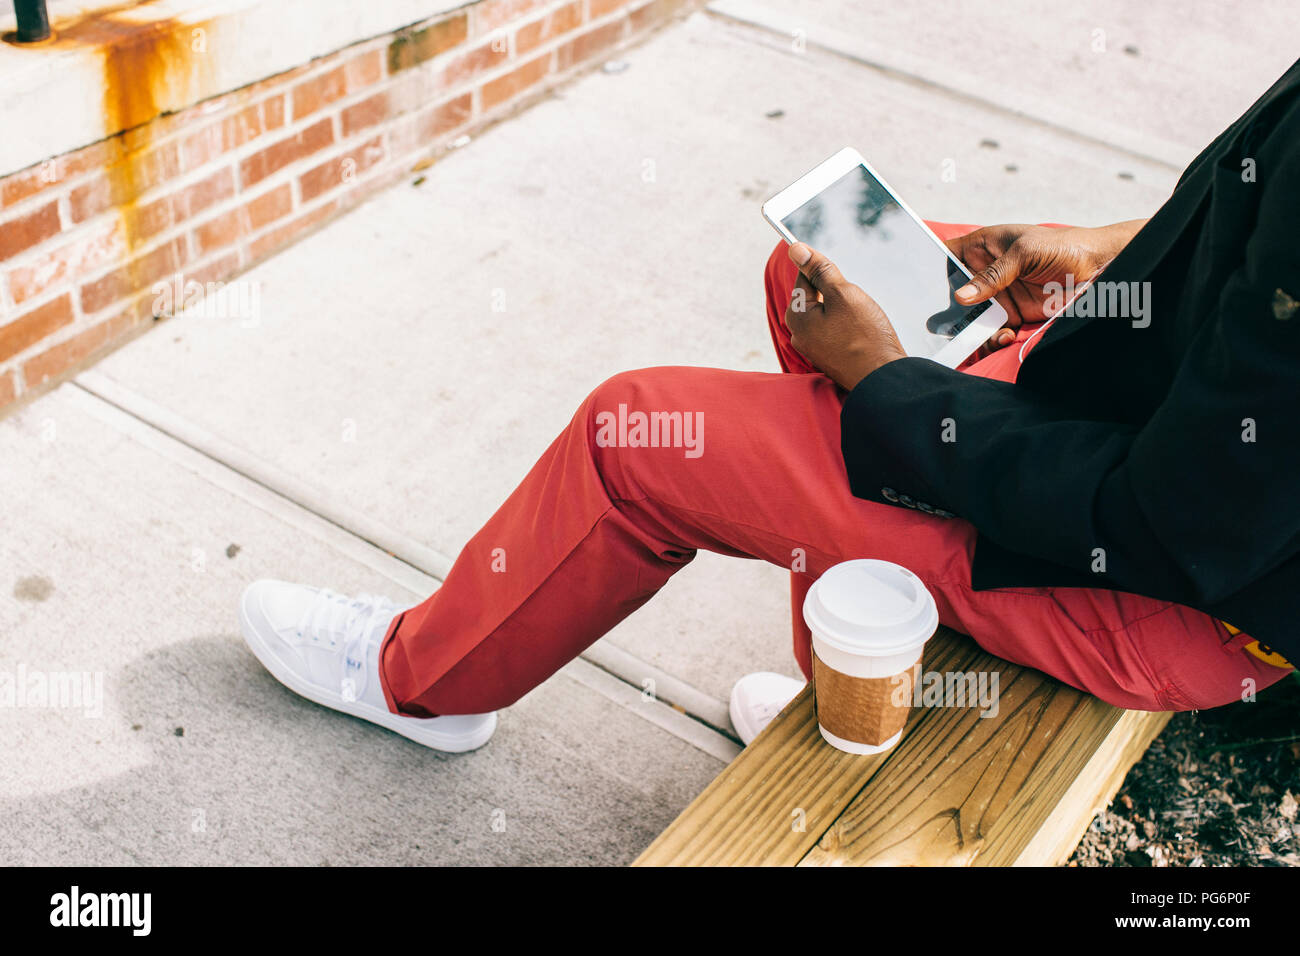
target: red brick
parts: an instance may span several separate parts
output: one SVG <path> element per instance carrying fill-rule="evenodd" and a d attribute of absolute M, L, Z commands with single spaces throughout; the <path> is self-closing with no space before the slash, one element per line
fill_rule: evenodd
<path fill-rule="evenodd" d="M 295 86 L 292 91 L 293 107 L 293 119 L 297 121 L 343 98 L 348 92 L 345 66 L 339 66 L 327 72 L 304 81 Z"/>
<path fill-rule="evenodd" d="M 621 18 L 583 34 L 564 44 L 557 51 L 558 69 L 562 71 L 596 58 L 616 45 L 622 39 L 627 20 Z"/>
<path fill-rule="evenodd" d="M 129 233 L 132 243 L 142 242 L 183 223 L 208 208 L 235 195 L 233 169 L 225 168 L 172 194 L 130 211 L 128 215 Z"/>
<path fill-rule="evenodd" d="M 353 57 L 346 62 L 345 67 L 348 93 L 355 93 L 379 82 L 383 77 L 383 60 L 378 49 L 374 49 Z"/>
<path fill-rule="evenodd" d="M 286 124 L 286 95 L 280 95 L 269 98 L 262 103 L 263 123 L 265 131 L 273 131 L 281 128 Z"/>
<path fill-rule="evenodd" d="M 82 285 L 80 290 L 82 311 L 87 314 L 97 312 L 110 306 L 119 301 L 146 290 L 156 282 L 184 267 L 187 257 L 184 237 L 178 237 L 140 256 L 123 266 L 94 281 Z"/>
<path fill-rule="evenodd" d="M 252 261 L 257 261 L 274 252 L 289 245 L 325 221 L 338 210 L 338 200 L 331 200 L 292 221 L 269 232 L 252 243 L 250 247 L 250 257 Z"/>
<path fill-rule="evenodd" d="M 582 5 L 580 0 L 574 2 L 550 12 L 539 19 L 519 27 L 516 36 L 516 53 L 522 55 L 550 40 L 579 26 L 582 21 Z"/>
<path fill-rule="evenodd" d="M 27 390 L 31 390 L 47 381 L 68 371 L 122 336 L 139 321 L 141 313 L 140 303 L 136 302 L 118 314 L 87 329 L 67 340 L 26 361 L 22 366 Z"/>
<path fill-rule="evenodd" d="M 289 184 L 285 183 L 247 203 L 245 208 L 248 212 L 248 219 L 251 230 L 256 231 L 289 213 L 292 208 L 292 192 Z"/>
<path fill-rule="evenodd" d="M 157 148 L 140 152 L 128 152 L 121 155 L 120 162 L 114 165 L 118 176 L 124 179 L 133 190 L 131 197 L 142 194 L 176 177 L 182 170 L 179 148 L 176 142 L 170 142 Z"/>
<path fill-rule="evenodd" d="M 466 13 L 462 12 L 448 18 L 418 29 L 410 28 L 400 31 L 394 36 L 387 49 L 388 73 L 393 74 L 420 64 L 464 41 L 468 33 L 468 21 Z"/>
<path fill-rule="evenodd" d="M 0 261 L 7 259 L 58 234 L 61 228 L 57 202 L 51 201 L 37 210 L 0 222 Z"/>
<path fill-rule="evenodd" d="M 193 233 L 197 251 L 201 255 L 211 251 L 233 245 L 239 241 L 248 231 L 245 207 L 239 207 L 222 214 L 196 227 Z"/>
<path fill-rule="evenodd" d="M 128 234 L 132 243 L 150 238 L 174 226 L 174 217 L 171 197 L 165 197 L 141 207 L 127 210 L 126 214 Z"/>
<path fill-rule="evenodd" d="M 121 222 L 114 219 L 93 230 L 79 229 L 73 240 L 41 256 L 29 264 L 12 270 L 9 274 L 10 291 L 15 303 L 20 304 L 55 288 L 68 285 L 78 277 L 93 273 L 125 255 L 128 249 Z"/>
<path fill-rule="evenodd" d="M 122 152 L 111 158 L 102 171 L 89 182 L 74 189 L 70 195 L 70 211 L 73 223 L 83 222 L 113 207 L 130 204 L 140 195 L 176 177 L 181 169 L 180 154 L 176 144 L 170 143 L 158 148 L 141 152 Z"/>
<path fill-rule="evenodd" d="M 15 173 L 0 180 L 0 208 L 5 208 L 58 184 L 62 176 L 59 160 L 53 158 L 21 172 Z"/>
<path fill-rule="evenodd" d="M 74 320 L 71 298 L 66 294 L 26 313 L 0 327 L 0 362 L 18 354 Z"/>
<path fill-rule="evenodd" d="M 590 0 L 590 19 L 593 20 L 604 16 L 622 8 L 630 6 L 631 0 Z"/>
<path fill-rule="evenodd" d="M 132 201 L 138 196 L 176 177 L 182 169 L 178 144 L 173 141 L 153 149 L 135 150 L 123 150 L 115 160 L 106 166 L 106 172 L 118 185 L 119 201 Z"/>
<path fill-rule="evenodd" d="M 38 193 L 55 184 L 58 178 L 56 163 L 48 161 L 22 171 L 13 173 L 0 179 L 0 210 Z"/>
<path fill-rule="evenodd" d="M 482 88 L 482 107 L 486 111 L 501 103 L 516 97 L 541 80 L 549 72 L 550 54 L 548 53 L 534 59 L 505 75 L 484 84 Z"/>
<path fill-rule="evenodd" d="M 195 229 L 194 238 L 200 255 L 233 245 L 246 236 L 261 229 L 290 212 L 292 207 L 292 196 L 290 184 L 285 183 L 237 208 L 212 219 Z"/>
<path fill-rule="evenodd" d="M 11 403 L 16 398 L 16 384 L 15 377 L 12 372 L 6 372 L 0 375 L 0 408 Z"/>
<path fill-rule="evenodd" d="M 0 179 L 0 208 L 7 207 L 92 169 L 97 169 L 118 155 L 118 147 L 114 140 L 104 140 L 68 154 L 51 159 Z"/>
<path fill-rule="evenodd" d="M 280 95 L 240 109 L 183 138 L 180 142 L 181 168 L 188 172 L 206 165 L 227 152 L 238 148 L 284 125 L 285 97 Z"/>
<path fill-rule="evenodd" d="M 301 201 L 306 203 L 334 188 L 355 182 L 355 177 L 373 167 L 385 158 L 385 151 L 378 136 L 367 143 L 316 167 L 303 174 L 300 180 Z"/>
<path fill-rule="evenodd" d="M 423 142 L 434 140 L 461 125 L 469 119 L 472 113 L 472 95 L 468 92 L 447 102 L 433 106 L 419 115 L 417 134 Z"/>
<path fill-rule="evenodd" d="M 442 89 L 453 88 L 472 78 L 501 66 L 507 62 L 509 54 L 507 48 L 493 49 L 493 43 L 489 42 L 454 58 L 442 71 L 437 86 Z"/>
<path fill-rule="evenodd" d="M 476 35 L 488 32 L 508 23 L 517 21 L 530 12 L 546 5 L 549 0 L 485 0 L 474 8 Z"/>
<path fill-rule="evenodd" d="M 263 115 L 262 104 L 256 104 L 244 108 L 222 120 L 220 126 L 225 150 L 236 149 L 254 140 L 266 132 L 266 126 Z"/>
<path fill-rule="evenodd" d="M 241 182 L 245 188 L 255 184 L 283 168 L 332 144 L 334 137 L 331 119 L 325 118 L 295 135 L 281 140 L 245 159 L 240 164 Z"/>
<path fill-rule="evenodd" d="M 397 123 L 389 134 L 388 142 L 393 158 L 399 158 L 425 147 L 430 143 L 444 138 L 446 134 L 464 124 L 472 116 L 473 110 L 472 94 L 467 91 L 452 99 L 406 115 Z"/>
<path fill-rule="evenodd" d="M 114 206 L 113 186 L 107 175 L 101 174 L 75 189 L 70 193 L 70 208 L 71 218 L 74 223 L 80 223 Z"/>
<path fill-rule="evenodd" d="M 182 139 L 179 146 L 182 159 L 182 168 L 187 172 L 201 168 L 213 161 L 227 150 L 226 135 L 224 121 L 218 121 Z"/>
<path fill-rule="evenodd" d="M 349 137 L 363 130 L 378 124 L 389 118 L 392 112 L 388 91 L 382 91 L 343 110 L 341 116 L 343 135 Z"/>
<path fill-rule="evenodd" d="M 178 220 L 187 219 L 234 195 L 234 176 L 232 167 L 226 167 L 201 180 L 183 188 L 174 195 L 174 206 Z"/>

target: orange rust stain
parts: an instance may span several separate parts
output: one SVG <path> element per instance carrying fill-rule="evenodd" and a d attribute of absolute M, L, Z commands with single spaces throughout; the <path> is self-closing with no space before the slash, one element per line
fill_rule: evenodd
<path fill-rule="evenodd" d="M 137 251 L 142 241 L 137 233 L 135 207 L 140 195 L 161 179 L 177 173 L 149 150 L 157 134 L 151 123 L 170 110 L 172 103 L 191 104 L 211 89 L 211 28 L 209 23 L 178 22 L 173 18 L 150 18 L 130 15 L 156 0 L 136 0 L 53 20 L 51 49 L 81 46 L 99 51 L 103 65 L 103 112 L 114 150 L 104 169 L 109 181 L 111 199 L 118 212 L 126 241 L 125 256 L 135 289 L 144 285 L 138 273 Z"/>

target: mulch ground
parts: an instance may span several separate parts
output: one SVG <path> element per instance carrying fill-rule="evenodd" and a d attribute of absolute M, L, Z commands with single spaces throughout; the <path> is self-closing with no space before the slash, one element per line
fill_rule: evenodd
<path fill-rule="evenodd" d="M 1292 676 L 1259 693 L 1256 700 L 1207 711 L 1176 714 L 1140 762 L 1133 767 L 1109 809 L 1095 818 L 1067 864 L 1073 866 L 1300 866 L 1300 818 L 1300 680 Z"/>

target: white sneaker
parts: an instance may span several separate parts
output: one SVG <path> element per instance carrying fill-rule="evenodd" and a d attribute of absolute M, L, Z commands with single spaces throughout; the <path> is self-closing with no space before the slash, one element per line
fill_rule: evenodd
<path fill-rule="evenodd" d="M 730 715 L 734 730 L 746 746 L 764 729 L 805 686 L 805 682 L 771 672 L 756 672 L 743 677 L 734 685 L 730 698 Z"/>
<path fill-rule="evenodd" d="M 496 713 L 418 718 L 391 713 L 385 701 L 378 671 L 378 648 L 394 617 L 403 609 L 384 598 L 364 594 L 352 599 L 328 590 L 270 580 L 259 580 L 250 585 L 241 596 L 239 617 L 244 640 L 266 669 L 290 690 L 314 702 L 369 721 L 438 751 L 461 752 L 477 749 L 488 741 L 497 726 Z"/>

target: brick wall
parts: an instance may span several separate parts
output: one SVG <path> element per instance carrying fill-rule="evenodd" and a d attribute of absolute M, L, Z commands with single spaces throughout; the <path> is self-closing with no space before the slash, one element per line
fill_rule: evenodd
<path fill-rule="evenodd" d="M 176 281 L 207 283 L 230 279 L 391 182 L 450 142 L 531 102 L 562 78 L 596 62 L 694 3 L 688 0 L 481 0 L 393 34 L 365 41 L 266 80 L 162 117 L 124 133 L 0 178 L 0 408 L 51 386 L 159 320 L 155 283 Z"/>

